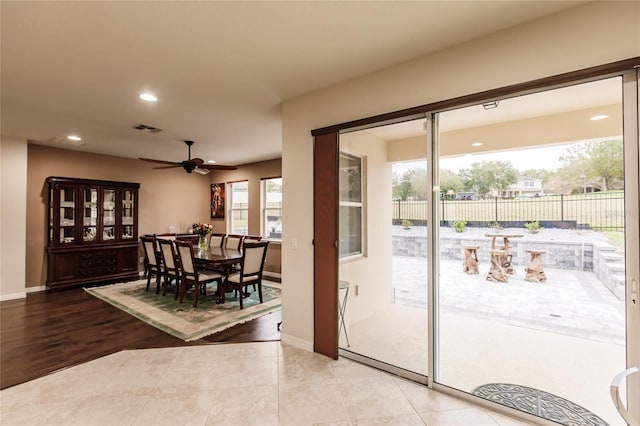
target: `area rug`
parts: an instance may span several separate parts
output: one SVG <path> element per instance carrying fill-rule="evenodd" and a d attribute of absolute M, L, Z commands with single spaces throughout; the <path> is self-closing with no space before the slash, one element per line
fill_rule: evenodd
<path fill-rule="evenodd" d="M 183 303 L 173 300 L 173 293 L 164 296 L 155 294 L 154 282 L 149 290 L 145 292 L 146 280 L 141 280 L 125 283 L 119 283 L 100 287 L 84 288 L 87 292 L 163 331 L 186 341 L 192 341 L 224 330 L 233 326 L 247 322 L 281 309 L 281 290 L 279 284 L 263 280 L 263 303 L 259 303 L 257 291 L 251 291 L 251 295 L 243 300 L 244 309 L 240 309 L 239 302 L 232 292 L 227 294 L 225 303 L 217 305 L 214 299 L 215 283 L 207 289 L 207 299 L 200 297 L 197 308 L 193 308 L 191 295 L 187 295 Z"/>
<path fill-rule="evenodd" d="M 480 386 L 474 390 L 473 394 L 488 400 L 565 425 L 572 426 L 584 425 L 589 426 L 608 426 L 606 422 L 595 414 L 581 406 L 556 395 L 537 389 L 520 385 L 504 383 L 493 383 Z"/>

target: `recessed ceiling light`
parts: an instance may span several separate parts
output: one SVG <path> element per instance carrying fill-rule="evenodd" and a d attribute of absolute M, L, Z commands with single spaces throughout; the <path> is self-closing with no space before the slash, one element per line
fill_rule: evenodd
<path fill-rule="evenodd" d="M 82 138 L 76 135 L 70 135 L 66 137 L 68 138 L 67 139 L 74 141 L 81 141 L 82 139 Z"/>
<path fill-rule="evenodd" d="M 593 121 L 602 120 L 608 118 L 608 115 L 604 114 L 599 114 L 601 115 L 596 115 L 591 117 L 590 120 Z"/>
<path fill-rule="evenodd" d="M 142 93 L 141 95 L 140 93 L 140 98 L 146 101 L 152 102 L 156 102 L 157 101 L 157 97 L 154 95 L 150 93 Z"/>
<path fill-rule="evenodd" d="M 211 163 L 212 164 L 217 162 L 214 160 L 208 160 L 207 163 Z"/>
<path fill-rule="evenodd" d="M 473 145 L 472 146 L 476 147 L 481 146 L 484 144 L 481 142 L 475 142 L 471 144 Z"/>

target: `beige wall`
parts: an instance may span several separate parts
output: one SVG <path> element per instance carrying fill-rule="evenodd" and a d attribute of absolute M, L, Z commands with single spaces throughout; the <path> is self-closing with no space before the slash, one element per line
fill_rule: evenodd
<path fill-rule="evenodd" d="M 215 171 L 211 173 L 210 183 L 225 183 L 248 180 L 249 202 L 248 234 L 255 235 L 262 235 L 261 230 L 261 179 L 265 178 L 282 177 L 282 163 L 281 159 L 275 159 L 266 161 L 242 165 L 237 170 L 229 171 Z M 281 270 L 281 247 L 280 242 L 270 242 L 265 263 L 265 271 L 280 274 Z M 229 207 L 229 189 L 227 186 L 225 190 L 227 212 L 224 219 L 210 220 L 214 227 L 214 231 L 223 233 L 227 232 L 228 211 Z"/>
<path fill-rule="evenodd" d="M 134 159 L 100 155 L 47 147 L 29 143 L 26 188 L 26 227 L 30 230 L 26 238 L 26 249 L 31 255 L 26 258 L 26 287 L 44 286 L 46 281 L 46 188 L 45 179 L 49 176 L 58 176 L 132 182 L 140 183 L 138 220 L 139 224 L 139 234 L 169 232 L 169 227 L 175 227 L 176 232 L 189 232 L 192 222 L 216 223 L 210 219 L 210 182 L 226 181 L 227 177 L 213 173 L 209 175 L 187 174 L 181 169 L 152 170 L 153 165 Z M 280 160 L 243 166 L 232 172 L 235 180 L 250 178 L 250 187 L 260 186 L 257 184 L 251 185 L 257 175 L 271 176 L 280 174 Z M 280 246 L 275 244 L 269 248 L 270 254 L 268 261 L 270 271 L 280 272 Z M 259 207 L 259 198 L 255 202 L 252 190 L 250 202 Z M 250 230 L 259 231 L 259 225 L 250 223 Z M 222 224 L 216 231 L 225 232 Z"/>
<path fill-rule="evenodd" d="M 30 231 L 27 235 L 27 264 L 26 287 L 44 286 L 46 279 L 46 186 L 45 179 L 49 176 L 56 176 L 134 182 L 140 183 L 139 198 L 139 234 L 168 232 L 170 226 L 175 226 L 178 232 L 186 232 L 193 222 L 209 222 L 210 189 L 209 177 L 196 174 L 187 174 L 181 169 L 153 170 L 151 165 L 137 160 L 58 149 L 28 144 L 27 187 L 27 227 Z"/>
<path fill-rule="evenodd" d="M 27 232 L 26 213 L 27 175 L 26 171 L 27 163 L 27 140 L 2 136 L 0 140 L 0 300 L 7 300 L 25 297 L 25 274 L 26 268 L 25 261 L 26 253 L 25 236 Z"/>
<path fill-rule="evenodd" d="M 282 163 L 283 177 L 287 182 L 283 195 L 284 210 L 283 257 L 283 341 L 307 348 L 313 347 L 313 140 L 309 132 L 316 128 L 515 84 L 633 57 L 640 56 L 640 29 L 638 22 L 640 2 L 595 2 L 579 6 L 559 14 L 510 29 L 421 58 L 291 100 L 283 103 L 283 152 Z M 298 240 L 297 249 L 290 244 L 292 239 Z"/>

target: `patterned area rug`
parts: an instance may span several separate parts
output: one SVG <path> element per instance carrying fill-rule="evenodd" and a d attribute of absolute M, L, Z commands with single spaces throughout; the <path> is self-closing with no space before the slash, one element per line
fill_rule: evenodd
<path fill-rule="evenodd" d="M 233 292 L 226 294 L 226 303 L 217 305 L 213 296 L 216 287 L 215 283 L 208 287 L 206 300 L 200 297 L 197 308 L 192 307 L 192 296 L 188 294 L 182 304 L 173 299 L 174 294 L 168 292 L 166 296 L 155 295 L 155 282 L 151 285 L 149 292 L 145 291 L 146 279 L 124 283 L 119 283 L 100 287 L 84 288 L 87 292 L 99 298 L 149 324 L 165 332 L 175 336 L 185 341 L 192 341 L 219 332 L 236 325 L 247 322 L 281 309 L 281 293 L 280 284 L 263 280 L 263 303 L 259 303 L 258 294 L 249 287 L 251 295 L 243 300 L 244 309 L 240 310 L 238 301 Z"/>
<path fill-rule="evenodd" d="M 609 426 L 606 422 L 590 411 L 578 405 L 556 395 L 533 388 L 519 385 L 502 383 L 493 383 L 480 386 L 474 390 L 473 394 L 488 400 L 565 425 L 572 426 Z"/>

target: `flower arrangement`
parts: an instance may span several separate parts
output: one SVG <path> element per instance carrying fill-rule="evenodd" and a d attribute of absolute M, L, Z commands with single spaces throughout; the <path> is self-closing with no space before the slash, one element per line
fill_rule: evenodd
<path fill-rule="evenodd" d="M 204 223 L 193 223 L 192 226 L 192 233 L 201 236 L 205 236 L 213 232 L 213 225 Z"/>
<path fill-rule="evenodd" d="M 199 236 L 198 247 L 199 251 L 204 252 L 208 251 L 209 238 L 206 237 L 213 231 L 213 227 L 211 224 L 201 223 L 192 223 L 192 233 Z"/>

